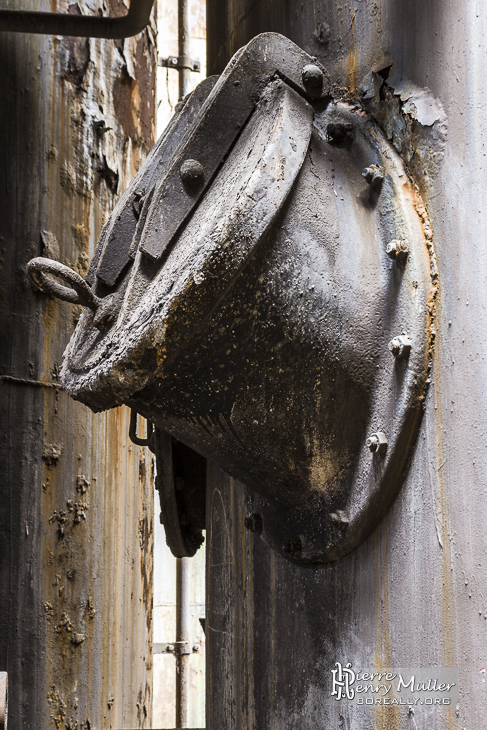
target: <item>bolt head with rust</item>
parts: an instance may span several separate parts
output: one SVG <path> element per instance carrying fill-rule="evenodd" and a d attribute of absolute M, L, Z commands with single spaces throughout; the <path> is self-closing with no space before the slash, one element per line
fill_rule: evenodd
<path fill-rule="evenodd" d="M 404 263 L 407 259 L 409 253 L 409 249 L 407 241 L 399 239 L 394 239 L 387 245 L 386 250 L 387 255 L 398 263 Z"/>
<path fill-rule="evenodd" d="M 323 72 L 317 65 L 313 64 L 307 64 L 302 71 L 302 77 L 303 83 L 306 88 L 315 92 L 321 91 L 323 84 Z"/>
<path fill-rule="evenodd" d="M 368 184 L 375 190 L 380 190 L 383 182 L 384 176 L 383 169 L 378 165 L 374 164 L 367 167 L 363 170 L 362 175 L 365 179 Z"/>
<path fill-rule="evenodd" d="M 181 178 L 185 186 L 191 188 L 198 188 L 204 181 L 204 168 L 199 161 L 192 159 L 188 159 L 181 165 L 180 172 Z"/>
<path fill-rule="evenodd" d="M 386 435 L 382 432 L 376 432 L 371 435 L 367 440 L 367 445 L 371 452 L 378 455 L 382 455 L 386 452 L 388 444 L 388 440 Z"/>
<path fill-rule="evenodd" d="M 407 335 L 404 334 L 399 336 L 395 337 L 390 341 L 388 346 L 390 351 L 396 359 L 403 359 L 409 356 L 412 347 L 412 343 L 410 339 Z"/>

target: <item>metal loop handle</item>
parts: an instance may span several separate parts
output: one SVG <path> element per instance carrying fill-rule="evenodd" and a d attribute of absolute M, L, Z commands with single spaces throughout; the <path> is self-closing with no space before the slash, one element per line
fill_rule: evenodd
<path fill-rule="evenodd" d="M 85 306 L 95 311 L 100 304 L 100 300 L 93 292 L 88 284 L 77 272 L 55 260 L 41 257 L 38 257 L 31 260 L 27 265 L 27 270 L 33 280 L 42 291 L 68 302 Z M 50 274 L 58 277 L 69 283 L 71 288 L 66 287 L 53 280 L 46 274 Z"/>
<path fill-rule="evenodd" d="M 147 420 L 147 438 L 142 438 L 137 435 L 137 419 L 138 415 L 137 411 L 132 408 L 131 413 L 129 431 L 129 436 L 132 442 L 137 445 L 142 446 L 148 446 L 152 452 L 153 450 L 153 441 L 154 429 L 153 425 L 151 421 Z"/>

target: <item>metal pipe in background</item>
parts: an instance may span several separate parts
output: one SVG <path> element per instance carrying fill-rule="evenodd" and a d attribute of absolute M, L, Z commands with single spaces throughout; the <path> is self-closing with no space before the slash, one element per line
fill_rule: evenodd
<path fill-rule="evenodd" d="M 10 9 L 0 9 L 0 31 L 58 35 L 64 36 L 97 37 L 113 39 L 119 39 L 132 36 L 141 32 L 148 24 L 154 0 L 131 0 L 129 10 L 125 15 L 116 17 L 102 17 L 95 15 L 79 15 L 62 13 L 44 12 Z"/>
<path fill-rule="evenodd" d="M 178 41 L 179 49 L 178 51 L 180 59 L 190 59 L 191 25 L 191 0 L 178 0 Z M 183 65 L 179 70 L 179 100 L 183 99 L 191 90 L 191 70 Z"/>
<path fill-rule="evenodd" d="M 176 653 L 176 728 L 187 728 L 189 719 L 190 668 L 189 662 L 192 649 L 190 645 L 190 558 L 176 558 L 176 645 L 178 649 Z"/>

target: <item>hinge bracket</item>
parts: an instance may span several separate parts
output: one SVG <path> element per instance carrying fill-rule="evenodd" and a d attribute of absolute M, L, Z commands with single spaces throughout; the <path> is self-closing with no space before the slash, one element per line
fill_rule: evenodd
<path fill-rule="evenodd" d="M 158 62 L 158 66 L 163 67 L 171 68 L 179 70 L 188 69 L 193 72 L 201 72 L 201 65 L 200 61 L 192 59 L 186 56 L 169 56 L 166 58 L 159 57 Z"/>

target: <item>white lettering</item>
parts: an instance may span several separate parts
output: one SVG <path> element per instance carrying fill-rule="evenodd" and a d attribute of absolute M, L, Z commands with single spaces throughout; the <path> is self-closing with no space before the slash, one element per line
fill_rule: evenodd
<path fill-rule="evenodd" d="M 355 691 L 351 686 L 355 681 L 356 676 L 354 671 L 351 668 L 351 664 L 350 662 L 343 668 L 340 662 L 336 662 L 337 669 L 332 669 L 332 689 L 331 696 L 335 697 L 336 701 L 345 697 L 350 700 L 354 698 Z"/>
<path fill-rule="evenodd" d="M 413 692 L 414 690 L 414 674 L 409 681 L 410 682 L 405 683 L 401 674 L 400 674 L 397 688 L 398 692 L 402 687 L 406 688 L 409 687 Z"/>

